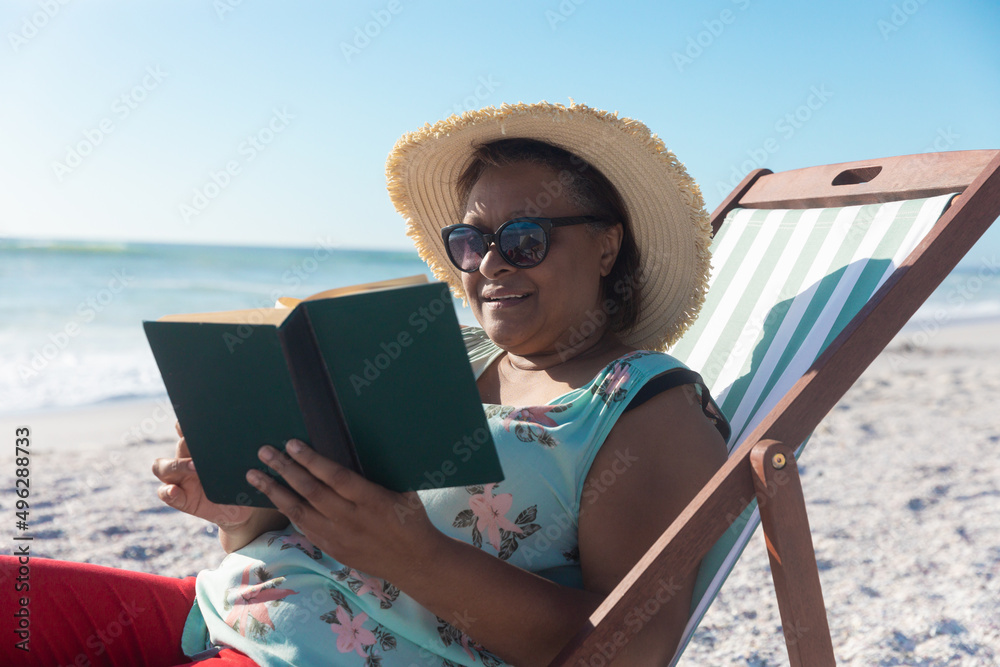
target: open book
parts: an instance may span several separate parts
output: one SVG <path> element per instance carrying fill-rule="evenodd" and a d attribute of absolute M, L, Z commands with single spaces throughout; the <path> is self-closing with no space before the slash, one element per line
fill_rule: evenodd
<path fill-rule="evenodd" d="M 208 499 L 216 503 L 271 507 L 270 500 L 245 481 L 245 472 L 252 467 L 276 475 L 258 460 L 256 452 L 265 443 L 282 450 L 289 439 L 299 438 L 327 457 L 394 491 L 402 491 L 500 482 L 503 476 L 462 340 L 451 296 L 444 283 L 428 283 L 424 275 L 321 292 L 304 300 L 281 299 L 277 308 L 166 316 L 143 326 Z"/>

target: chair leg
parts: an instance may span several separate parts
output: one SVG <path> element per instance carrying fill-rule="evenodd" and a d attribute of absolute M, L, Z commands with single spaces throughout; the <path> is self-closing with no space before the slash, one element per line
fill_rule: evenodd
<path fill-rule="evenodd" d="M 756 444 L 751 454 L 751 463 L 763 530 L 765 537 L 787 650 L 791 667 L 824 667 L 836 665 L 802 490 L 793 450 L 782 443 L 766 440 Z"/>

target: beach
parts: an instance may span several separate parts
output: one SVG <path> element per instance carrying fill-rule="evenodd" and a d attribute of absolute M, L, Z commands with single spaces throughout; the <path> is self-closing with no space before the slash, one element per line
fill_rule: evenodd
<path fill-rule="evenodd" d="M 885 350 L 816 430 L 800 460 L 803 487 L 837 665 L 983 666 L 1000 664 L 1000 404 L 1000 324 L 979 325 L 903 333 Z M 679 665 L 746 665 L 757 667 L 788 664 L 764 541 L 758 530 L 699 628 Z"/>
<path fill-rule="evenodd" d="M 176 511 L 162 503 L 155 494 L 160 482 L 152 475 L 151 466 L 156 457 L 172 457 L 177 440 L 172 410 L 166 400 L 141 400 L 63 410 L 27 412 L 22 415 L 0 417 L 0 432 L 7 434 L 13 444 L 15 429 L 26 425 L 31 430 L 30 483 L 31 512 L 30 516 L 31 552 L 34 556 L 79 561 L 171 576 L 190 576 L 202 569 L 216 566 L 224 555 L 218 543 L 215 527 L 201 520 Z M 14 496 L 11 484 L 5 484 L 0 500 L 4 514 L 13 515 Z M 12 478 L 13 450 L 3 466 L 5 480 Z M 22 534 L 6 526 L 7 545 L 14 534 Z"/>
<path fill-rule="evenodd" d="M 1000 409 L 1000 324 L 987 323 L 928 331 L 917 329 L 900 334 L 817 429 L 799 463 L 838 665 L 994 665 L 1000 663 Z M 13 441 L 16 426 L 31 428 L 31 554 L 185 577 L 215 565 L 224 557 L 213 526 L 165 507 L 156 496 L 157 481 L 149 471 L 154 458 L 171 456 L 176 442 L 172 415 L 164 399 L 146 399 L 59 410 L 27 411 L 0 417 L 0 431 Z M 680 665 L 783 665 L 788 663 L 763 540 L 757 532 L 686 651 Z M 3 484 L 0 507 L 10 517 L 15 498 L 10 484 Z M 8 481 L 14 464 L 11 448 L 1 466 Z M 8 546 L 14 533 L 10 524 L 4 530 Z"/>

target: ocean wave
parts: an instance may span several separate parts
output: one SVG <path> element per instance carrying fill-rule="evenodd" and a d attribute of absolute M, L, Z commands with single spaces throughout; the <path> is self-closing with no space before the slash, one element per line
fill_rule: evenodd
<path fill-rule="evenodd" d="M 42 252 L 49 253 L 104 254 L 130 254 L 143 252 L 142 248 L 128 242 L 106 241 L 81 241 L 57 239 L 0 238 L 0 251 Z"/>
<path fill-rule="evenodd" d="M 153 398 L 165 395 L 165 389 L 149 349 L 135 348 L 130 350 L 106 351 L 59 349 L 53 347 L 44 354 L 36 350 L 33 355 L 25 351 L 0 354 L 0 413 L 5 413 L 88 406 L 111 400 L 122 400 L 132 398 Z"/>

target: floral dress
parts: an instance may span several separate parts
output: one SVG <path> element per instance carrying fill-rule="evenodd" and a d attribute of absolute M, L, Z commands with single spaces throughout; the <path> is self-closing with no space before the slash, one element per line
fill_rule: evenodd
<path fill-rule="evenodd" d="M 340 563 L 311 544 L 293 525 L 282 531 L 266 533 L 247 546 L 227 556 L 218 568 L 198 574 L 196 601 L 184 629 L 184 651 L 191 656 L 213 646 L 232 646 L 262 665 L 336 665 L 448 667 L 458 665 L 496 666 L 507 664 L 465 634 L 463 618 L 438 618 L 391 584 Z M 541 406 L 483 405 L 506 477 L 502 483 L 419 491 L 432 523 L 446 535 L 466 542 L 512 564 L 566 586 L 583 587 L 576 536 L 579 510 L 615 482 L 611 469 L 589 486 L 583 483 L 596 454 L 633 395 L 651 378 L 684 365 L 666 354 L 638 350 L 613 361 L 588 384 Z M 478 328 L 463 331 L 470 359 L 477 378 L 502 352 Z M 612 468 L 622 472 L 638 460 L 624 447 Z"/>

